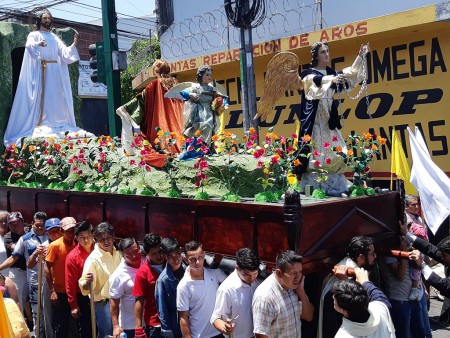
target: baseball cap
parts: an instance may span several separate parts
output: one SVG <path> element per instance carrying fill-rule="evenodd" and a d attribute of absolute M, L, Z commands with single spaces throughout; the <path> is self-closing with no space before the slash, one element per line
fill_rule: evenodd
<path fill-rule="evenodd" d="M 58 218 L 49 218 L 51 219 L 47 219 L 45 223 L 45 230 L 48 231 L 52 229 L 53 228 L 60 227 L 60 219 Z"/>
<path fill-rule="evenodd" d="M 8 223 L 11 222 L 12 222 L 16 221 L 21 220 L 23 221 L 24 219 L 21 213 L 16 211 L 15 212 L 11 212 L 8 218 Z"/>
<path fill-rule="evenodd" d="M 61 226 L 63 230 L 67 230 L 75 226 L 77 222 L 76 221 L 73 217 L 66 217 L 61 220 Z"/>

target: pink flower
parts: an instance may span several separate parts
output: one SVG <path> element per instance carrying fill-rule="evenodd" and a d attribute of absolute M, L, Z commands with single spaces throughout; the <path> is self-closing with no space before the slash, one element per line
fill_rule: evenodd
<path fill-rule="evenodd" d="M 78 175 L 82 175 L 83 173 L 82 169 L 81 171 L 80 169 L 78 172 Z"/>
<path fill-rule="evenodd" d="M 263 162 L 262 161 L 258 161 L 257 163 L 257 167 L 258 169 L 262 169 L 263 167 Z"/>
<path fill-rule="evenodd" d="M 199 187 L 201 183 L 201 181 L 197 181 L 194 183 L 195 187 Z"/>
<path fill-rule="evenodd" d="M 145 168 L 147 172 L 150 172 L 151 171 L 151 167 L 148 165 L 146 165 Z"/>
<path fill-rule="evenodd" d="M 331 164 L 331 159 L 330 158 L 326 158 L 325 161 L 326 164 Z"/>
<path fill-rule="evenodd" d="M 201 138 L 198 138 L 196 142 L 198 144 L 202 144 L 203 142 Z"/>
<path fill-rule="evenodd" d="M 313 163 L 314 167 L 316 167 L 320 166 L 320 161 L 319 160 L 315 160 Z"/>
<path fill-rule="evenodd" d="M 256 158 L 257 159 L 263 156 L 264 154 L 264 149 L 259 149 L 255 151 L 253 155 L 255 159 Z"/>
<path fill-rule="evenodd" d="M 337 136 L 333 136 L 332 139 L 333 142 L 337 142 L 338 140 Z"/>
<path fill-rule="evenodd" d="M 327 149 L 329 149 L 331 145 L 329 142 L 325 142 L 324 144 L 324 148 Z"/>
<path fill-rule="evenodd" d="M 254 143 L 249 141 L 249 142 L 246 143 L 246 148 L 248 149 L 253 148 L 254 144 Z"/>
<path fill-rule="evenodd" d="M 254 141 L 258 138 L 258 134 L 254 133 L 255 134 L 251 134 L 249 138 L 250 141 Z"/>
<path fill-rule="evenodd" d="M 290 153 L 293 149 L 293 147 L 292 146 L 288 146 L 287 148 L 287 152 Z"/>
<path fill-rule="evenodd" d="M 131 165 L 135 165 L 136 163 L 137 162 L 133 159 L 131 159 L 129 163 Z"/>
<path fill-rule="evenodd" d="M 319 151 L 315 150 L 313 153 L 313 156 L 317 157 L 321 155 Z"/>
<path fill-rule="evenodd" d="M 209 149 L 208 146 L 204 145 L 202 145 L 201 148 L 201 150 L 203 154 L 207 154 L 209 153 Z"/>
<path fill-rule="evenodd" d="M 274 165 L 278 164 L 279 160 L 279 157 L 277 156 L 273 156 L 271 159 L 271 163 Z"/>
<path fill-rule="evenodd" d="M 279 137 L 279 138 L 282 144 L 285 144 L 286 142 L 286 138 L 282 136 Z"/>
<path fill-rule="evenodd" d="M 146 164 L 147 163 L 143 160 L 141 160 L 138 164 L 139 167 L 145 166 Z"/>

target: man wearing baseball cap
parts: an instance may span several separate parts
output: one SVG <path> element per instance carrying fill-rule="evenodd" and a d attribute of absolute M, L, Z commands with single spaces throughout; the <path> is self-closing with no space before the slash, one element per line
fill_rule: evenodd
<path fill-rule="evenodd" d="M 65 261 L 66 257 L 76 245 L 74 241 L 75 237 L 75 233 L 74 228 L 76 224 L 76 220 L 72 217 L 66 217 L 61 220 L 60 224 L 62 232 L 62 237 L 51 243 L 50 242 L 45 260 L 46 261 L 45 274 L 50 291 L 50 298 L 53 310 L 53 319 L 55 338 L 63 337 L 64 338 L 68 337 L 69 327 L 69 323 L 71 316 L 71 311 L 65 288 Z"/>

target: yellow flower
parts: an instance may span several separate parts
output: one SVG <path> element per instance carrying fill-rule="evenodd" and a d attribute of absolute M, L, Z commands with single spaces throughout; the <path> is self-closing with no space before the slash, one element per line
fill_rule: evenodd
<path fill-rule="evenodd" d="M 54 142 L 54 138 L 53 137 L 49 137 L 49 142 L 52 142 L 50 143 Z"/>
<path fill-rule="evenodd" d="M 161 128 L 157 133 L 158 137 L 160 137 L 164 135 L 164 132 Z"/>
<path fill-rule="evenodd" d="M 268 168 L 264 168 L 263 172 L 264 172 L 265 175 L 268 175 L 269 173 L 269 169 Z"/>
<path fill-rule="evenodd" d="M 179 141 L 181 142 L 185 142 L 185 137 L 182 135 L 179 136 Z"/>

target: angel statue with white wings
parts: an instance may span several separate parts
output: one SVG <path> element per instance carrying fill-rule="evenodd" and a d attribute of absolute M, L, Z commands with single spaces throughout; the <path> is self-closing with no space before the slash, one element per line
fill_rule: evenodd
<path fill-rule="evenodd" d="M 220 128 L 220 121 L 219 117 L 222 110 L 218 109 L 226 105 L 226 100 L 222 101 L 219 108 L 216 103 L 221 100 L 218 98 L 228 98 L 223 94 L 225 91 L 222 86 L 213 83 L 211 66 L 203 65 L 198 68 L 196 75 L 196 83 L 186 82 L 173 87 L 165 96 L 167 98 L 181 97 L 185 101 L 184 114 L 184 126 L 183 135 L 189 138 L 201 137 L 204 143 L 210 145 L 212 136 L 218 132 Z M 196 132 L 199 131 L 200 135 Z"/>
<path fill-rule="evenodd" d="M 303 89 L 300 116 L 299 141 L 307 134 L 313 140 L 311 152 L 323 153 L 327 143 L 333 142 L 333 146 L 340 146 L 346 153 L 346 145 L 340 130 L 342 128 L 338 111 L 340 100 L 334 101 L 334 95 L 351 91 L 361 82 L 366 86 L 367 64 L 365 58 L 370 49 L 368 44 L 361 46 L 358 56 L 350 67 L 345 68 L 341 71 L 337 71 L 328 66 L 331 60 L 327 42 L 316 42 L 311 47 L 311 62 L 310 67 L 302 72 L 300 79 L 298 72 L 299 63 L 296 55 L 289 52 L 283 52 L 276 55 L 269 63 L 266 75 L 264 93 L 260 101 L 256 118 L 266 119 L 268 115 L 273 112 L 276 101 L 282 97 L 287 90 L 299 90 Z M 343 175 L 347 167 L 341 157 L 331 152 L 327 156 L 327 163 L 323 157 L 318 159 L 328 173 L 330 187 L 325 189 L 328 195 L 338 195 L 347 190 L 347 181 Z M 310 162 L 308 157 L 298 157 L 301 163 L 296 174 L 302 178 L 302 185 L 308 184 L 317 185 L 314 176 L 309 173 L 314 168 L 314 164 Z M 361 96 L 361 90 L 355 98 Z M 310 151 L 304 147 L 304 151 Z"/>

